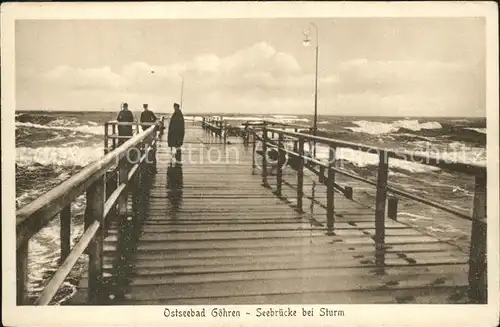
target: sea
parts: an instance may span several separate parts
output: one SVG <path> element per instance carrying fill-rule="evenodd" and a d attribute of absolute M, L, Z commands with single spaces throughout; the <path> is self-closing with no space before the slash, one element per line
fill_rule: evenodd
<path fill-rule="evenodd" d="M 78 172 L 85 166 L 103 155 L 104 122 L 116 119 L 116 112 L 84 112 L 20 111 L 15 114 L 16 176 L 16 208 L 20 208 Z M 339 116 L 319 115 L 318 120 L 318 134 L 341 140 L 397 150 L 404 150 L 419 154 L 431 154 L 444 160 L 465 162 L 486 165 L 486 118 L 454 117 L 450 118 Z M 452 172 L 410 161 L 390 159 L 389 185 L 440 203 L 460 211 L 471 213 L 474 191 L 474 179 L 464 174 Z M 442 240 L 457 245 L 467 252 L 470 235 L 470 221 L 411 200 L 400 199 L 398 215 L 399 220 Z M 28 292 L 31 299 L 36 298 L 60 264 L 59 221 L 57 217 L 30 241 L 29 248 L 28 269 L 29 273 Z M 340 148 L 336 155 L 344 170 L 376 181 L 378 157 L 375 153 L 367 153 Z M 266 120 L 308 126 L 312 124 L 313 117 L 309 115 L 231 115 L 216 113 L 223 116 L 231 125 L 238 125 L 246 121 Z M 54 299 L 52 304 L 64 304 L 75 293 L 77 284 L 86 266 L 86 256 L 82 256 Z M 72 246 L 83 232 L 83 215 L 85 199 L 83 194 L 72 205 Z M 375 201 L 374 186 L 352 181 L 356 199 L 363 201 Z M 316 152 L 319 158 L 328 158 L 328 149 L 319 145 Z M 186 121 L 200 120 L 200 116 L 185 116 Z"/>

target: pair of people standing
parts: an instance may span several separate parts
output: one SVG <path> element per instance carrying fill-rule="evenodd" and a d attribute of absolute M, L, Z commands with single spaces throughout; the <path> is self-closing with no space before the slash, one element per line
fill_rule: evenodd
<path fill-rule="evenodd" d="M 148 109 L 148 104 L 143 104 L 143 108 L 144 110 L 141 114 L 140 118 L 140 122 L 143 130 L 145 130 L 151 126 L 151 123 L 155 123 L 157 119 L 153 112 Z M 129 123 L 133 123 L 135 121 L 133 113 L 128 109 L 128 104 L 124 103 L 121 110 L 118 115 L 117 120 L 118 122 Z M 118 132 L 120 136 L 132 136 L 133 134 L 132 124 L 126 125 L 118 125 Z M 124 143 L 127 139 L 120 139 L 120 144 Z"/>

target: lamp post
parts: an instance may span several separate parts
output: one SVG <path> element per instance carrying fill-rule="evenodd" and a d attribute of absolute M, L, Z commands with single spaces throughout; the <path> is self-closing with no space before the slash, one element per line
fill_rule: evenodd
<path fill-rule="evenodd" d="M 313 135 L 316 136 L 317 134 L 317 106 L 318 84 L 318 66 L 319 44 L 318 29 L 315 23 L 310 22 L 310 26 L 314 27 L 316 33 L 316 37 L 315 60 L 315 83 L 314 106 L 314 110 L 313 131 Z M 304 30 L 303 35 L 304 33 L 304 38 L 303 42 L 304 46 L 309 46 L 311 42 L 309 37 L 310 27 L 308 29 Z M 316 157 L 316 141 L 314 141 L 313 156 Z"/>

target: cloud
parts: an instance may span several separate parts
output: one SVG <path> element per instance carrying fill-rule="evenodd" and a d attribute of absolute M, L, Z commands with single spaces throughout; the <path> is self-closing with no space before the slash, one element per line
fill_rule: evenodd
<path fill-rule="evenodd" d="M 30 107 L 42 102 L 46 108 L 61 106 L 66 109 L 69 103 L 82 108 L 96 109 L 117 107 L 122 100 L 137 106 L 148 101 L 151 106 L 169 111 L 173 101 L 179 101 L 182 77 L 185 81 L 184 102 L 188 110 L 209 112 L 213 111 L 242 112 L 307 113 L 313 111 L 314 74 L 303 69 L 292 54 L 278 51 L 264 41 L 223 57 L 210 53 L 201 54 L 187 61 L 155 66 L 145 62 L 131 62 L 115 72 L 109 66 L 86 69 L 60 66 L 42 74 L 42 82 L 34 97 L 28 97 L 27 80 L 40 81 L 40 77 L 31 72 L 23 72 L 22 101 L 35 103 Z M 483 95 L 480 87 L 482 76 L 480 64 L 457 62 L 444 62 L 417 60 L 411 61 L 376 61 L 359 58 L 338 63 L 330 67 L 330 71 L 319 71 L 319 106 L 324 114 L 394 114 L 413 115 L 422 113 L 435 114 L 439 111 L 446 114 L 454 110 L 464 112 L 477 109 L 483 105 Z"/>
<path fill-rule="evenodd" d="M 42 77 L 45 81 L 54 85 L 60 88 L 87 89 L 97 89 L 102 88 L 117 89 L 121 82 L 121 77 L 117 74 L 112 72 L 109 66 L 97 68 L 90 68 L 86 69 L 74 68 L 67 66 L 59 66 L 54 69 L 45 73 Z"/>

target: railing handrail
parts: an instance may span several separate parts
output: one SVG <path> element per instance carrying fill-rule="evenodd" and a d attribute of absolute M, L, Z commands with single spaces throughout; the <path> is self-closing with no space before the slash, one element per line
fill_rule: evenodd
<path fill-rule="evenodd" d="M 393 158 L 406 161 L 411 161 L 408 157 L 412 158 L 415 163 L 432 166 L 470 175 L 481 175 L 486 173 L 486 166 L 484 165 L 462 162 L 458 160 L 451 162 L 446 162 L 446 159 L 442 159 L 427 155 L 413 153 L 409 151 L 395 151 L 391 149 L 383 148 L 331 138 L 315 136 L 309 134 L 287 131 L 277 128 L 265 128 L 270 132 L 280 133 L 281 134 L 298 138 L 302 138 L 335 147 L 349 148 L 355 150 L 368 152 L 372 151 L 376 151 L 376 153 L 385 153 L 388 158 Z"/>
<path fill-rule="evenodd" d="M 107 170 L 117 164 L 118 161 L 126 155 L 129 149 L 136 146 L 153 133 L 157 129 L 154 127 L 149 127 L 148 129 L 134 136 L 118 148 L 86 166 L 79 172 L 41 196 L 18 210 L 16 213 L 16 225 L 17 233 L 16 248 L 18 249 L 57 215 L 64 207 L 72 202 L 92 184 L 96 180 L 105 174 Z"/>

